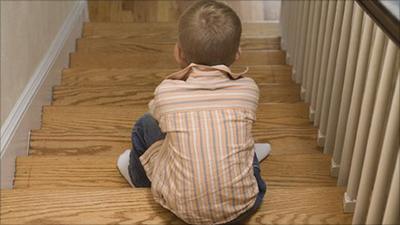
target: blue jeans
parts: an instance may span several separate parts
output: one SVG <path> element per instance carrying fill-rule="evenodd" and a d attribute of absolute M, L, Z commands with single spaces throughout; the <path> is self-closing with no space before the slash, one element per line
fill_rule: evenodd
<path fill-rule="evenodd" d="M 147 176 L 143 167 L 139 159 L 140 156 L 154 143 L 165 138 L 165 134 L 161 130 L 159 126 L 157 121 L 148 113 L 146 113 L 137 121 L 133 128 L 131 137 L 132 145 L 132 150 L 130 154 L 129 170 L 129 174 L 132 182 L 136 187 L 151 187 L 151 183 Z M 239 216 L 235 219 L 225 224 L 227 225 L 238 224 L 244 220 L 248 219 L 260 206 L 266 192 L 267 187 L 261 176 L 259 162 L 255 154 L 254 156 L 253 163 L 253 167 L 254 175 L 257 181 L 259 192 L 256 198 L 255 204 L 248 210 Z"/>
<path fill-rule="evenodd" d="M 152 144 L 160 140 L 165 138 L 165 134 L 162 133 L 157 121 L 148 113 L 146 113 L 137 121 L 133 128 L 131 136 L 132 148 L 130 155 L 129 170 L 129 174 L 132 182 L 135 187 L 150 187 L 151 183 L 147 176 L 139 158 Z"/>

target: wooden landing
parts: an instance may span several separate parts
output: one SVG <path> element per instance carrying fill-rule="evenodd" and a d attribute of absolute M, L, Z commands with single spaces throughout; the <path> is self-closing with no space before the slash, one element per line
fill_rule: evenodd
<path fill-rule="evenodd" d="M 54 87 L 52 104 L 43 108 L 41 129 L 31 131 L 29 156 L 17 158 L 15 190 L 1 191 L 1 222 L 7 224 L 183 224 L 183 222 L 154 202 L 149 189 L 130 188 L 116 169 L 116 159 L 121 152 L 131 147 L 130 138 L 132 125 L 138 117 L 147 111 L 147 104 L 152 97 L 154 89 L 166 76 L 178 68 L 170 52 L 176 38 L 175 25 L 171 23 L 86 23 L 84 31 L 84 38 L 79 40 L 77 52 L 72 54 L 70 68 L 64 70 L 61 85 Z M 271 155 L 261 163 L 262 176 L 268 183 L 267 195 L 260 210 L 249 219 L 246 224 L 350 224 L 352 215 L 342 212 L 343 189 L 336 187 L 335 180 L 330 175 L 330 156 L 322 154 L 316 142 L 317 131 L 308 120 L 308 105 L 301 102 L 299 86 L 292 81 L 292 68 L 285 64 L 285 52 L 279 48 L 279 33 L 275 24 L 259 23 L 246 23 L 244 27 L 241 60 L 233 66 L 233 71 L 241 71 L 246 66 L 250 67 L 249 74 L 260 86 L 260 103 L 257 113 L 257 121 L 252 129 L 255 142 L 270 142 L 273 149 Z"/>

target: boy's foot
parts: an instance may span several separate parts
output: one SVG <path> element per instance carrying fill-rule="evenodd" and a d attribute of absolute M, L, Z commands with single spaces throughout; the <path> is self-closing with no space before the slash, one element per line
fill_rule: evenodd
<path fill-rule="evenodd" d="M 121 174 L 128 182 L 133 188 L 134 186 L 131 181 L 131 179 L 129 174 L 129 170 L 130 152 L 132 150 L 128 149 L 127 148 L 119 157 L 117 163 L 118 168 Z"/>
<path fill-rule="evenodd" d="M 257 158 L 259 161 L 260 162 L 267 157 L 270 153 L 271 149 L 271 145 L 267 143 L 257 143 L 253 145 L 255 146 L 254 147 Z"/>

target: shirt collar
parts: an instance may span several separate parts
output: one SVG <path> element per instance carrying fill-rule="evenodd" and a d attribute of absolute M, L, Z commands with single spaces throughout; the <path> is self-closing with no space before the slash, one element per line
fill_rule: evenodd
<path fill-rule="evenodd" d="M 243 72 L 237 73 L 233 73 L 230 69 L 230 68 L 224 65 L 217 65 L 213 66 L 201 65 L 193 63 L 190 64 L 190 65 L 183 69 L 167 76 L 167 79 L 178 80 L 186 80 L 192 73 L 195 77 L 200 71 L 203 72 L 221 72 L 227 76 L 231 79 L 235 80 L 241 78 L 248 70 L 248 66 Z"/>

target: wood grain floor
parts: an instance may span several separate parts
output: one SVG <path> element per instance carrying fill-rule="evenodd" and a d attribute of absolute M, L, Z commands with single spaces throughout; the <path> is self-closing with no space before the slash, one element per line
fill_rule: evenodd
<path fill-rule="evenodd" d="M 172 22 L 176 22 L 183 10 L 195 1 L 191 0 L 116 0 L 112 1 L 96 0 L 90 0 L 89 4 L 90 20 L 94 22 Z M 238 14 L 242 21 L 248 21 L 252 22 L 256 21 L 271 20 L 275 21 L 279 19 L 280 7 L 280 2 L 275 0 L 262 1 L 262 0 L 255 1 L 237 0 L 225 0 L 224 2 L 234 9 Z"/>
<path fill-rule="evenodd" d="M 116 162 L 118 155 L 126 149 L 131 148 L 130 137 L 132 123 L 147 110 L 147 103 L 151 99 L 154 88 L 170 73 L 177 69 L 169 49 L 173 47 L 175 26 L 172 20 L 171 8 L 162 11 L 138 13 L 137 7 L 148 6 L 149 2 L 127 2 L 123 4 L 107 1 L 101 2 L 93 9 L 94 2 L 90 1 L 92 16 L 102 23 L 86 23 L 84 31 L 84 37 L 77 42 L 77 53 L 72 54 L 70 68 L 64 70 L 61 85 L 54 87 L 52 104 L 43 108 L 41 128 L 31 132 L 29 156 L 17 158 L 15 190 L 1 190 L 1 222 L 5 224 L 184 224 L 177 217 L 154 202 L 149 189 L 130 188 L 118 172 Z M 349 224 L 353 215 L 342 212 L 342 198 L 344 190 L 336 186 L 335 180 L 330 175 L 330 156 L 322 154 L 316 142 L 317 131 L 308 120 L 308 105 L 300 101 L 299 88 L 291 79 L 292 68 L 285 64 L 285 52 L 279 48 L 279 30 L 275 24 L 261 23 L 247 23 L 244 27 L 243 52 L 241 61 L 233 66 L 233 70 L 240 71 L 246 66 L 250 67 L 249 75 L 258 83 L 261 91 L 260 103 L 252 133 L 256 142 L 270 142 L 273 149 L 271 155 L 261 163 L 262 176 L 268 183 L 267 194 L 261 208 L 245 224 Z M 167 23 L 137 23 L 143 21 L 153 21 L 162 17 Z M 175 1 L 154 1 L 162 8 Z"/>

